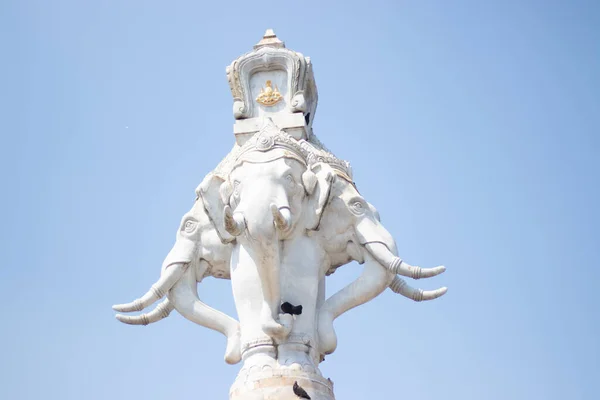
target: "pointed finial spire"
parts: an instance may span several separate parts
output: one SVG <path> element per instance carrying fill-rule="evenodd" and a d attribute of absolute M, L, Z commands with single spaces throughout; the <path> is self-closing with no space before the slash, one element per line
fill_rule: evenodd
<path fill-rule="evenodd" d="M 269 28 L 266 31 L 261 40 L 255 46 L 254 44 L 254 49 L 258 49 L 266 46 L 280 48 L 285 48 L 285 44 L 277 37 L 273 30 Z"/>

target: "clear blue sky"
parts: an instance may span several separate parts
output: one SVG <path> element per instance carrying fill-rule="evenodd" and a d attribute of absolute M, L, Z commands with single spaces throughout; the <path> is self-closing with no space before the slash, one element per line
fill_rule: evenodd
<path fill-rule="evenodd" d="M 383 222 L 396 238 L 402 258 L 425 267 L 445 264 L 448 272 L 431 280 L 413 282 L 424 288 L 449 287 L 448 295 L 431 303 L 413 303 L 389 291 L 363 307 L 351 311 L 338 319 L 339 349 L 322 364 L 323 375 L 333 378 L 338 399 L 594 399 L 600 389 L 599 257 L 600 191 L 600 3 L 593 1 L 407 1 L 314 2 L 84 1 L 4 1 L 0 5 L 0 104 L 1 242 L 3 259 L 0 274 L 1 303 L 0 398 L 64 400 L 143 399 L 225 399 L 239 367 L 223 363 L 225 339 L 176 315 L 146 328 L 117 323 L 110 305 L 135 299 L 158 277 L 161 263 L 173 243 L 180 218 L 193 204 L 195 187 L 233 146 L 231 100 L 224 67 L 253 46 L 270 26 L 289 47 L 312 57 L 320 98 L 314 131 L 338 156 L 352 161 L 359 190 L 379 209 Z M 200 288 L 202 299 L 234 315 L 229 281 L 208 280 Z M 359 266 L 350 265 L 330 278 L 329 291 L 335 291 L 359 273 Z"/>

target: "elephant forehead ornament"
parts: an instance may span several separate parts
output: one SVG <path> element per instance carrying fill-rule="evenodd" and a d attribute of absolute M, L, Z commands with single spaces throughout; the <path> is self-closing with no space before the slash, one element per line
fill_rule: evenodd
<path fill-rule="evenodd" d="M 401 276 L 416 279 L 433 277 L 445 271 L 445 267 L 423 268 L 410 265 L 399 258 L 395 240 L 381 223 L 377 210 L 360 195 L 353 180 L 350 164 L 338 158 L 321 143 L 312 130 L 317 94 L 309 59 L 287 48 L 269 29 L 253 51 L 240 57 L 227 69 L 233 96 L 236 142 L 232 150 L 198 187 L 192 209 L 182 218 L 173 247 L 163 263 L 159 278 L 143 296 L 129 303 L 113 306 L 118 320 L 130 325 L 146 325 L 163 319 L 175 310 L 194 323 L 222 333 L 226 338 L 225 362 L 233 364 L 243 361 L 243 365 L 230 391 L 230 399 L 294 399 L 290 382 L 300 384 L 314 399 L 329 400 L 334 398 L 332 380 L 323 378 L 317 365 L 337 348 L 337 337 L 333 324 L 337 316 L 374 298 L 387 288 L 414 301 L 432 300 L 446 293 L 445 287 L 429 291 L 413 288 Z M 206 305 L 198 297 L 198 283 L 211 276 L 231 280 L 238 320 Z M 325 296 L 326 277 L 352 260 L 364 266 L 359 277 L 329 298 Z M 264 80 L 277 89 L 277 101 L 265 101 Z M 144 310 L 160 299 L 160 303 L 151 311 L 137 315 L 120 314 Z"/>
<path fill-rule="evenodd" d="M 290 158 L 306 165 L 309 155 L 306 149 L 301 146 L 299 141 L 295 140 L 292 136 L 277 128 L 275 124 L 270 119 L 266 119 L 260 131 L 244 144 L 237 155 L 234 167 L 245 161 L 247 162 L 262 163 L 272 161 L 279 158 Z"/>

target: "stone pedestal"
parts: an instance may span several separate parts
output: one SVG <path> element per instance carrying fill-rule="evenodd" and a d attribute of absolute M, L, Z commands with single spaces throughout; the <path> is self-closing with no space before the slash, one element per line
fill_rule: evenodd
<path fill-rule="evenodd" d="M 295 382 L 307 392 L 312 400 L 334 400 L 333 387 L 332 381 L 324 378 L 320 375 L 299 370 L 294 370 L 287 367 L 272 368 L 268 367 L 261 370 L 252 371 L 247 373 L 243 371 L 239 374 L 230 390 L 230 400 L 298 400 L 298 396 L 293 393 L 293 386 Z"/>
<path fill-rule="evenodd" d="M 244 364 L 230 390 L 230 400 L 294 400 L 298 399 L 293 390 L 294 383 L 297 382 L 299 386 L 307 392 L 312 400 L 334 400 L 333 383 L 330 379 L 324 378 L 317 367 L 319 355 L 308 341 L 303 342 L 292 335 L 283 342 L 278 344 L 272 341 L 254 341 L 250 347 L 243 346 L 242 358 Z"/>

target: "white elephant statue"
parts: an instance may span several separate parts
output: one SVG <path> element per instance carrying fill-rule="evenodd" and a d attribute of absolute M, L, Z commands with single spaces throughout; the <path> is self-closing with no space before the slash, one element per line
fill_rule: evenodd
<path fill-rule="evenodd" d="M 268 343 L 280 345 L 278 360 L 282 363 L 296 363 L 317 366 L 323 355 L 332 353 L 338 345 L 333 322 L 339 315 L 374 298 L 388 287 L 400 294 L 417 301 L 437 298 L 446 292 L 446 288 L 428 291 L 413 288 L 396 274 L 417 278 L 439 275 L 445 267 L 423 269 L 409 265 L 398 258 L 395 241 L 381 224 L 376 209 L 360 196 L 347 170 L 323 155 L 325 151 L 304 141 L 297 141 L 273 127 L 258 134 L 237 152 L 225 179 L 209 173 L 197 190 L 198 197 L 193 209 L 183 218 L 175 246 L 163 264 L 161 278 L 145 296 L 129 304 L 114 306 L 115 310 L 125 312 L 141 310 L 168 293 L 168 298 L 149 313 L 136 316 L 116 315 L 120 321 L 131 324 L 146 324 L 164 318 L 174 308 L 191 321 L 223 333 L 228 339 L 226 362 L 239 362 L 243 349 L 248 350 L 254 344 Z M 209 275 L 229 279 L 230 273 L 239 317 L 244 329 L 234 319 L 207 306 L 198 298 L 196 284 Z M 361 276 L 326 301 L 324 297 L 324 278 L 340 266 L 354 260 L 365 265 Z M 299 355 L 294 350 L 286 352 L 286 339 L 290 335 L 303 338 L 303 343 L 312 349 L 308 358 Z M 280 311 L 282 301 L 303 305 L 304 314 L 294 317 Z"/>
<path fill-rule="evenodd" d="M 313 122 L 318 96 L 310 59 L 288 48 L 268 29 L 261 41 L 227 67 L 227 76 L 234 100 L 235 140 L 232 150 L 198 186 L 196 202 L 181 222 L 174 246 L 164 261 L 159 279 L 146 294 L 132 302 L 113 306 L 118 320 L 130 325 L 146 325 L 164 319 L 175 309 L 190 321 L 222 333 L 227 339 L 225 361 L 231 364 L 244 362 L 229 392 L 230 400 L 311 398 L 315 400 L 334 400 L 333 383 L 321 374 L 318 367 L 324 356 L 335 351 L 338 343 L 333 321 L 343 313 L 372 299 L 388 288 L 414 301 L 435 299 L 446 293 L 446 288 L 427 291 L 411 287 L 401 276 L 416 279 L 436 276 L 445 271 L 445 267 L 423 268 L 410 265 L 400 259 L 394 239 L 381 223 L 377 210 L 360 195 L 353 181 L 349 163 L 335 157 L 314 135 Z M 239 321 L 203 303 L 198 296 L 198 283 L 208 276 L 230 280 Z M 364 266 L 360 276 L 329 298 L 325 296 L 326 277 L 353 260 Z M 263 101 L 267 94 L 277 93 L 277 99 Z M 149 312 L 142 311 L 161 299 L 160 303 Z M 142 310 L 140 315 L 124 314 Z"/>

